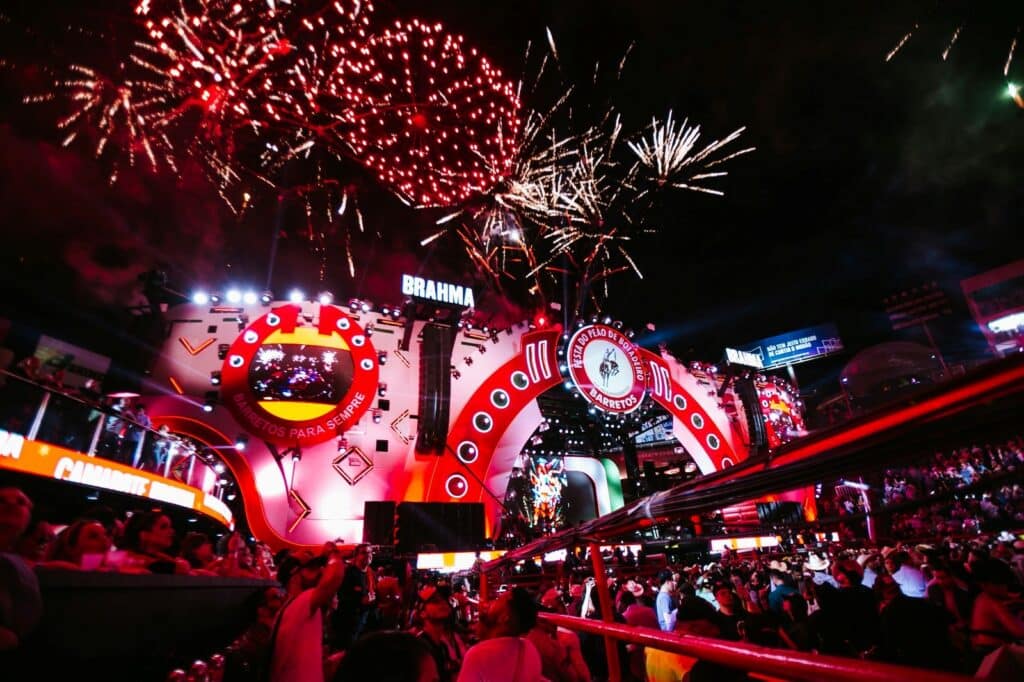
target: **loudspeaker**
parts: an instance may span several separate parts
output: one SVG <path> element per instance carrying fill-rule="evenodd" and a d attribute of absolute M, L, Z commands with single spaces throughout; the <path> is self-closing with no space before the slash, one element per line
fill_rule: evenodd
<path fill-rule="evenodd" d="M 393 538 L 396 502 L 389 501 L 365 501 L 364 506 L 364 521 L 362 542 L 374 545 L 390 545 L 394 542 Z"/>
<path fill-rule="evenodd" d="M 451 386 L 451 356 L 455 335 L 450 325 L 428 324 L 423 328 L 420 352 L 420 377 L 416 451 L 420 453 L 432 453 L 439 456 L 444 454 L 448 429 Z"/>
<path fill-rule="evenodd" d="M 751 450 L 751 454 L 757 454 L 768 446 L 768 441 L 765 420 L 760 401 L 753 379 L 747 379 L 737 379 L 735 383 L 735 390 L 743 405 L 746 414 Z"/>
<path fill-rule="evenodd" d="M 468 551 L 478 549 L 484 541 L 484 505 L 480 503 L 423 503 L 403 502 L 397 506 L 397 548 L 399 552 L 440 551 Z"/>

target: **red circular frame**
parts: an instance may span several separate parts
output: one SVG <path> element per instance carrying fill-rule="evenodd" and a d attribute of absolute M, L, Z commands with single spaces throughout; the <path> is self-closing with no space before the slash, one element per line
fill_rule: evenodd
<path fill-rule="evenodd" d="M 645 397 L 647 381 L 647 372 L 637 346 L 624 334 L 615 328 L 602 325 L 587 325 L 576 331 L 566 345 L 565 355 L 568 368 L 569 377 L 589 403 L 604 411 L 621 414 L 628 414 L 639 408 Z M 587 345 L 596 341 L 605 341 L 612 344 L 621 351 L 627 360 L 633 383 L 629 391 L 621 397 L 610 396 L 588 375 L 583 360 Z M 628 402 L 631 397 L 633 400 L 632 404 L 619 406 L 618 402 Z"/>
<path fill-rule="evenodd" d="M 339 334 L 348 347 L 353 363 L 353 381 L 346 394 L 336 406 L 323 416 L 303 421 L 286 420 L 271 414 L 259 406 L 249 385 L 248 376 L 250 364 L 261 345 L 274 331 L 293 332 L 298 325 L 301 309 L 299 305 L 291 304 L 273 309 L 247 326 L 232 343 L 224 359 L 221 374 L 222 384 L 221 393 L 222 401 L 247 431 L 268 442 L 288 446 L 308 446 L 323 442 L 344 432 L 368 410 L 374 398 L 379 378 L 378 357 L 369 337 L 355 320 L 334 306 L 320 306 L 318 330 L 321 335 Z M 361 343 L 353 342 L 361 336 Z"/>

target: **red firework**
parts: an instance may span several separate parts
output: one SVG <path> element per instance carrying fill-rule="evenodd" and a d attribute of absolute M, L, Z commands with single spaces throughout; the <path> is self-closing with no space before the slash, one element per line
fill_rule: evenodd
<path fill-rule="evenodd" d="M 413 203 L 422 206 L 446 206 L 458 203 L 475 193 L 490 189 L 510 166 L 519 125 L 518 112 L 520 104 L 514 85 L 476 49 L 465 47 L 463 37 L 446 33 L 441 24 L 428 24 L 415 20 L 400 23 L 369 39 L 359 59 L 347 61 L 344 70 L 337 72 L 350 103 L 351 123 L 340 132 L 357 160 L 372 169 L 386 186 Z"/>

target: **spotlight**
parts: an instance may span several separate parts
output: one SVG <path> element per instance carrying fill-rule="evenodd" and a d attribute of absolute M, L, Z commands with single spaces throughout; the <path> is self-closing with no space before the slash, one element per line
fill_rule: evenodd
<path fill-rule="evenodd" d="M 198 305 L 205 305 L 209 303 L 210 299 L 209 295 L 205 292 L 200 290 L 193 293 L 192 298 L 192 302 Z"/>
<path fill-rule="evenodd" d="M 215 294 L 211 294 L 209 297 L 210 303 L 215 305 L 220 303 L 221 299 L 220 295 Z"/>
<path fill-rule="evenodd" d="M 387 383 L 381 382 L 378 387 L 378 397 L 386 397 L 387 393 L 388 387 Z"/>
<path fill-rule="evenodd" d="M 202 410 L 207 413 L 212 412 L 219 399 L 219 395 L 217 391 L 208 391 L 204 397 L 204 402 L 202 406 Z"/>
<path fill-rule="evenodd" d="M 371 305 L 367 302 L 363 302 L 361 305 L 361 311 L 364 313 L 368 313 L 371 309 Z"/>
<path fill-rule="evenodd" d="M 382 417 L 382 411 L 378 409 L 372 409 L 372 420 L 375 425 L 381 423 Z"/>
<path fill-rule="evenodd" d="M 357 299 L 351 299 L 349 302 L 350 311 L 354 313 L 358 311 L 360 306 L 360 301 Z"/>
<path fill-rule="evenodd" d="M 218 371 L 211 372 L 210 381 L 211 385 L 217 386 L 221 384 L 221 373 L 222 372 Z"/>
<path fill-rule="evenodd" d="M 397 320 L 400 316 L 402 311 L 398 308 L 396 308 L 391 311 L 391 314 L 392 318 Z"/>
<path fill-rule="evenodd" d="M 265 290 L 260 296 L 260 303 L 265 306 L 270 304 L 273 299 L 273 295 L 271 291 Z"/>
<path fill-rule="evenodd" d="M 226 495 L 226 500 L 230 502 L 237 498 L 235 493 L 230 493 Z"/>
<path fill-rule="evenodd" d="M 225 471 L 225 467 L 223 463 L 219 462 L 218 462 L 213 466 L 213 470 L 218 474 L 223 474 Z"/>
<path fill-rule="evenodd" d="M 325 291 L 318 294 L 318 302 L 322 305 L 329 305 L 333 302 L 334 298 L 332 292 Z"/>
<path fill-rule="evenodd" d="M 295 303 L 301 303 L 305 301 L 305 297 L 302 291 L 297 289 L 293 289 L 289 294 L 288 298 L 290 302 Z"/>
<path fill-rule="evenodd" d="M 387 306 L 383 306 L 381 310 L 382 315 L 387 316 L 390 314 L 390 308 Z"/>
<path fill-rule="evenodd" d="M 225 359 L 230 348 L 230 345 L 226 343 L 222 344 L 218 344 L 218 359 L 223 360 Z"/>
<path fill-rule="evenodd" d="M 337 451 L 339 452 L 343 452 L 347 450 L 349 444 L 347 438 L 343 435 L 338 438 Z"/>
<path fill-rule="evenodd" d="M 202 406 L 202 408 L 203 412 L 207 413 L 211 413 L 214 409 L 214 405 L 208 402 L 205 402 Z"/>
<path fill-rule="evenodd" d="M 258 295 L 253 291 L 246 291 L 243 295 L 243 300 L 244 304 L 249 305 L 255 305 L 259 299 Z"/>
<path fill-rule="evenodd" d="M 227 302 L 234 304 L 240 303 L 242 300 L 242 292 L 235 288 L 227 290 L 226 297 Z"/>
<path fill-rule="evenodd" d="M 378 351 L 378 365 L 384 365 L 387 363 L 387 359 L 388 355 L 387 351 Z"/>
<path fill-rule="evenodd" d="M 244 434 L 240 434 L 236 437 L 235 444 L 235 449 L 240 452 L 244 451 L 246 449 L 248 442 L 248 435 Z"/>

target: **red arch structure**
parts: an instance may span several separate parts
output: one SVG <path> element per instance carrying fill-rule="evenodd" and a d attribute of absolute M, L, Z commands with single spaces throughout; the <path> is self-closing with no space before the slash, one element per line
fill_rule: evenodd
<path fill-rule="evenodd" d="M 427 499 L 446 499 L 453 502 L 483 501 L 491 513 L 500 509 L 500 502 L 484 487 L 496 448 L 516 416 L 546 391 L 562 382 L 558 367 L 557 348 L 560 336 L 557 328 L 530 332 L 523 335 L 521 352 L 505 363 L 477 388 L 451 426 L 446 445 L 447 452 L 435 468 L 427 487 Z"/>
<path fill-rule="evenodd" d="M 733 465 L 746 458 L 748 453 L 735 452 L 730 439 L 726 437 L 708 413 L 692 395 L 671 377 L 670 369 L 664 358 L 646 349 L 639 349 L 642 357 L 647 365 L 648 379 L 648 389 L 652 398 L 668 411 L 683 425 L 684 429 L 681 440 L 686 440 L 682 444 L 692 453 L 703 453 L 711 464 L 713 471 L 718 471 Z M 705 475 L 711 471 L 704 471 Z"/>
<path fill-rule="evenodd" d="M 486 503 L 489 513 L 500 512 L 500 503 L 494 496 L 505 491 L 487 491 L 486 483 L 496 449 L 516 416 L 546 391 L 560 384 L 563 379 L 558 369 L 559 329 L 532 331 L 522 336 L 522 351 L 503 365 L 478 387 L 455 420 L 449 432 L 446 455 L 434 469 L 427 488 L 427 498 L 461 502 L 475 501 Z M 672 378 L 667 361 L 653 352 L 638 347 L 646 366 L 649 395 L 683 425 L 687 450 L 704 455 L 717 472 L 746 458 L 747 453 L 738 452 L 698 400 Z"/>

